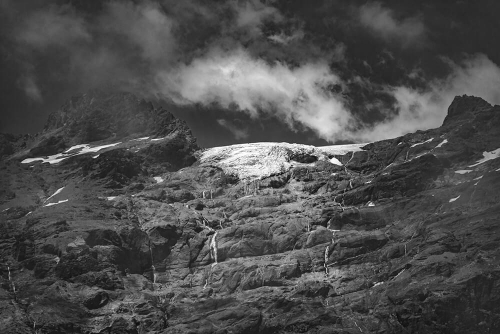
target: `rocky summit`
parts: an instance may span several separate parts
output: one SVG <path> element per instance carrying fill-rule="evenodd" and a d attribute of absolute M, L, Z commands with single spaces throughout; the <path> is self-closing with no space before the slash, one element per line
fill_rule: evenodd
<path fill-rule="evenodd" d="M 91 92 L 73 99 L 51 115 L 43 132 L 30 136 L 0 135 L 0 333 L 269 333 L 500 333 L 500 106 L 492 106 L 479 98 L 464 96 L 455 98 L 442 127 L 374 143 L 323 147 L 281 143 L 259 143 L 200 149 L 186 124 L 165 110 L 126 93 Z"/>

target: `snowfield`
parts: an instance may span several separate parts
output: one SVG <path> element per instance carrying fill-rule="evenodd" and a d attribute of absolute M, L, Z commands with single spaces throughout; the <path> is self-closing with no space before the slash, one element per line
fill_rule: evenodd
<path fill-rule="evenodd" d="M 354 144 L 317 147 L 309 145 L 267 142 L 256 143 L 242 144 L 210 148 L 203 151 L 199 157 L 200 163 L 215 165 L 223 169 L 226 173 L 236 175 L 242 180 L 250 180 L 261 179 L 273 175 L 283 173 L 287 171 L 294 166 L 302 164 L 291 159 L 291 157 L 299 155 L 307 155 L 314 156 L 319 160 L 323 160 L 338 165 L 343 164 L 333 156 L 345 155 L 350 152 L 364 151 L 360 148 L 367 144 Z"/>

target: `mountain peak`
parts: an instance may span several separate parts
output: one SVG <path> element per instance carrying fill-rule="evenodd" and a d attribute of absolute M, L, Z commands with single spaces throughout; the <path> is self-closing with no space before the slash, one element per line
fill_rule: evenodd
<path fill-rule="evenodd" d="M 158 136 L 164 136 L 177 129 L 182 128 L 188 131 L 187 125 L 182 121 L 177 119 L 169 112 L 161 107 L 157 108 L 152 104 L 130 93 L 123 92 L 91 91 L 83 95 L 72 97 L 58 110 L 50 114 L 43 132 L 62 131 L 76 143 L 104 140 L 111 137 L 117 139 L 132 135 L 143 136 L 149 135 Z"/>
<path fill-rule="evenodd" d="M 473 115 L 485 110 L 493 107 L 483 99 L 479 97 L 464 95 L 460 96 L 456 96 L 450 106 L 449 106 L 447 115 L 442 125 L 449 125 L 453 120 L 457 120 L 472 114 Z"/>

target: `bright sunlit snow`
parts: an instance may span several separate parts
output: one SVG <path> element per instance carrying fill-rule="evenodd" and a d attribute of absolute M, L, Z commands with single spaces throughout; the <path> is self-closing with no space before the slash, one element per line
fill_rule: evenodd
<path fill-rule="evenodd" d="M 320 160 L 324 160 L 328 161 L 335 155 L 343 155 L 351 152 L 362 151 L 361 147 L 367 144 L 360 144 L 338 145 L 318 147 L 308 145 L 284 143 L 264 142 L 259 143 L 252 143 L 210 148 L 202 152 L 200 158 L 201 163 L 211 164 L 219 166 L 227 173 L 237 175 L 240 179 L 250 180 L 263 178 L 272 175 L 283 173 L 289 170 L 296 162 L 292 161 L 291 157 L 295 155 L 311 155 L 316 157 Z"/>
<path fill-rule="evenodd" d="M 414 144 L 409 147 L 412 148 L 426 143 L 430 142 L 435 138 L 431 138 L 427 140 L 426 141 Z"/>
<path fill-rule="evenodd" d="M 66 153 L 74 153 L 79 149 L 83 148 L 88 146 L 88 144 L 80 144 L 78 145 L 72 146 L 72 147 L 65 151 L 63 152 Z M 71 152 L 74 151 L 75 151 L 75 152 Z"/>
<path fill-rule="evenodd" d="M 466 174 L 474 171 L 470 170 L 458 170 L 456 171 L 455 172 L 455 173 L 463 175 L 464 174 Z"/>
<path fill-rule="evenodd" d="M 168 137 L 163 137 L 161 138 L 155 138 L 151 139 L 152 142 L 159 141 L 166 139 Z"/>
<path fill-rule="evenodd" d="M 120 142 L 116 143 L 104 145 L 92 147 L 88 144 L 82 144 L 76 145 L 70 148 L 64 152 L 46 157 L 30 158 L 24 160 L 20 163 L 30 163 L 40 161 L 43 163 L 56 164 L 62 161 L 71 157 L 88 153 L 94 153 L 106 148 L 113 147 L 122 143 Z"/>
<path fill-rule="evenodd" d="M 160 183 L 164 181 L 165 180 L 161 177 L 157 176 L 158 177 L 154 177 L 154 180 L 157 182 L 155 183 Z"/>
<path fill-rule="evenodd" d="M 63 203 L 68 202 L 68 199 L 64 199 L 66 200 L 61 200 L 57 202 L 53 203 L 50 203 L 43 206 L 46 207 L 47 207 Z"/>
<path fill-rule="evenodd" d="M 476 162 L 477 163 L 469 166 L 470 167 L 474 167 L 487 161 L 495 159 L 500 157 L 500 148 L 490 152 L 483 152 L 483 158 Z"/>
<path fill-rule="evenodd" d="M 444 144 L 448 143 L 448 140 L 446 139 L 444 139 L 441 143 L 436 146 L 435 148 L 439 148 L 443 146 Z"/>
<path fill-rule="evenodd" d="M 332 158 L 328 161 L 330 161 L 330 163 L 340 166 L 343 166 L 341 162 L 339 160 L 335 158 Z"/>
<path fill-rule="evenodd" d="M 44 201 L 44 203 L 48 201 L 53 197 L 60 193 L 64 188 L 65 187 L 60 187 L 62 188 L 57 189 L 53 194 Z"/>
<path fill-rule="evenodd" d="M 449 202 L 450 203 L 455 201 L 460 198 L 460 194 L 458 197 L 450 199 Z"/>

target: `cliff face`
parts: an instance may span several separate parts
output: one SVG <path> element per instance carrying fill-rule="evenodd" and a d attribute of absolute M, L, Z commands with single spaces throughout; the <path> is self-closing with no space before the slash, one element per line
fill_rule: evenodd
<path fill-rule="evenodd" d="M 43 134 L 22 145 L 13 146 L 0 166 L 0 255 L 1 259 L 0 324 L 1 333 L 250 333 L 498 333 L 500 329 L 500 111 L 480 99 L 466 96 L 456 98 L 442 127 L 368 145 L 320 147 L 272 143 L 242 145 L 198 151 L 188 127 L 168 113 L 130 95 L 93 95 L 74 99 L 51 117 Z"/>

